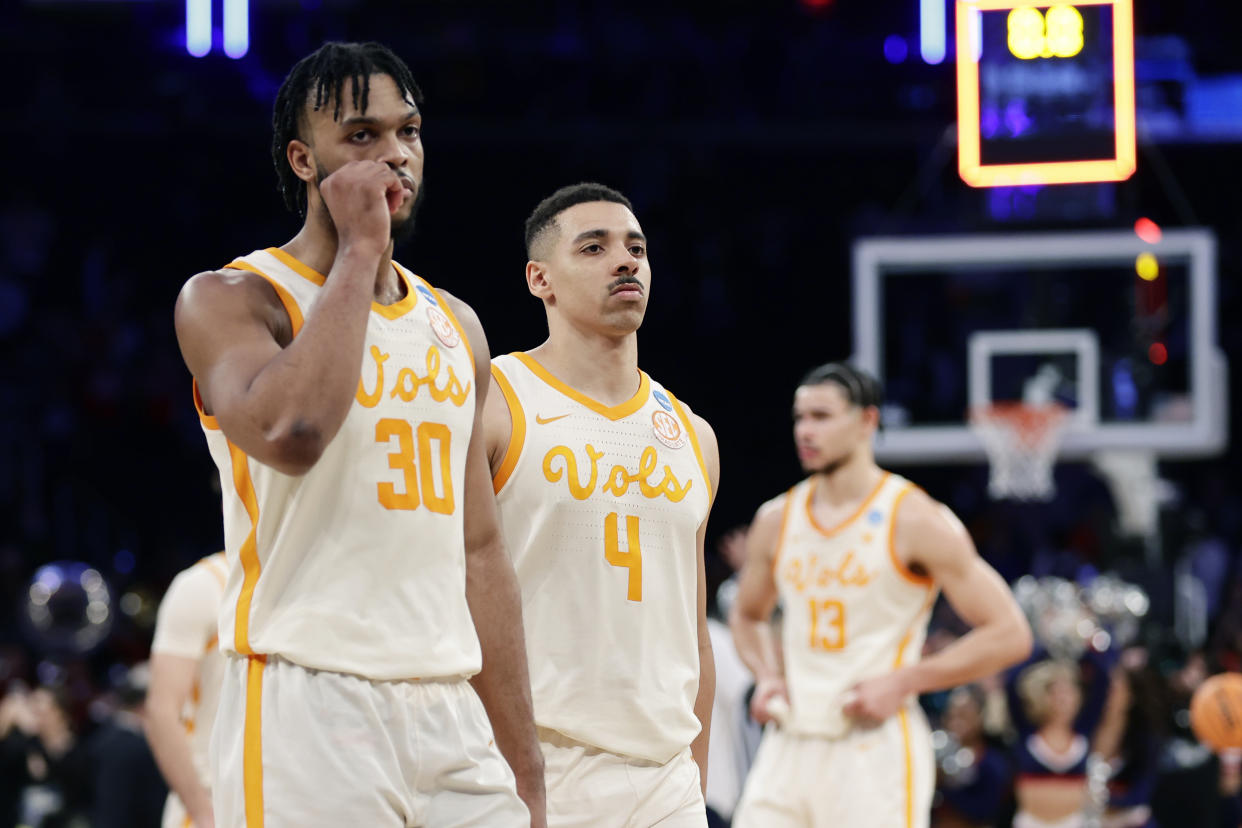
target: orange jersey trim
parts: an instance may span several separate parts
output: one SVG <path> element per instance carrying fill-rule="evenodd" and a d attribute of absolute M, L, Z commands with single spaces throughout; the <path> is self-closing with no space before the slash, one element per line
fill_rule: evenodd
<path fill-rule="evenodd" d="M 251 264 L 239 259 L 230 263 L 226 268 L 246 270 L 260 276 L 272 286 L 290 318 L 293 337 L 299 333 L 304 323 L 304 317 L 296 301 L 286 288 L 274 279 Z"/>
<path fill-rule="evenodd" d="M 457 330 L 466 348 L 472 367 L 472 373 L 477 371 L 473 351 L 470 340 L 448 302 L 446 302 L 439 291 L 420 277 L 415 277 L 435 295 L 441 308 L 449 318 Z"/>
<path fill-rule="evenodd" d="M 201 423 L 206 428 L 212 430 L 220 430 L 217 418 L 206 413 L 196 379 L 192 379 L 192 392 L 194 404 Z"/>
<path fill-rule="evenodd" d="M 213 555 L 207 556 L 200 559 L 196 565 L 201 565 L 208 569 L 216 578 L 222 588 L 226 586 L 227 575 L 211 564 L 212 559 L 217 554 L 223 555 L 223 553 L 214 553 Z M 222 559 L 223 566 L 227 569 L 227 562 Z"/>
<path fill-rule="evenodd" d="M 508 444 L 500 466 L 493 478 L 494 493 L 499 494 L 515 468 L 520 456 L 525 441 L 526 422 L 523 408 L 512 386 L 499 367 L 492 363 L 491 372 L 506 401 L 511 420 L 511 431 Z"/>
<path fill-rule="evenodd" d="M 786 502 L 782 510 L 782 518 L 776 546 L 773 555 L 771 569 L 774 580 L 776 577 L 781 551 L 784 545 L 789 518 L 794 502 L 794 494 L 797 487 L 796 485 L 790 488 L 786 494 Z"/>
<path fill-rule="evenodd" d="M 408 278 L 393 261 L 393 268 L 405 289 L 405 296 L 400 300 L 390 305 L 383 305 L 372 301 L 371 310 L 389 319 L 399 318 L 411 310 L 418 302 L 417 294 Z M 300 276 L 321 287 L 326 281 L 326 276 L 312 269 L 281 248 L 272 247 L 265 250 Z"/>
<path fill-rule="evenodd" d="M 252 656 L 248 659 L 247 672 L 246 706 L 244 723 L 243 775 L 245 814 L 247 828 L 263 828 L 264 817 L 261 721 L 263 672 L 266 662 L 265 656 Z"/>
<path fill-rule="evenodd" d="M 823 527 L 816 518 L 813 511 L 813 503 L 816 486 L 816 480 L 812 476 L 805 504 L 806 511 L 811 525 L 821 534 L 827 537 L 834 536 L 846 528 L 859 518 L 881 491 L 891 475 L 889 472 L 884 472 L 882 477 L 872 492 L 865 498 L 852 515 L 830 529 Z"/>
<path fill-rule="evenodd" d="M 228 446 L 233 469 L 233 478 L 236 492 L 246 511 L 251 524 L 250 531 L 240 547 L 239 556 L 244 572 L 243 583 L 236 606 L 234 630 L 234 645 L 238 653 L 248 656 L 253 654 L 248 638 L 249 626 L 249 614 L 254 591 L 260 572 L 260 564 L 257 552 L 257 527 L 259 515 L 257 499 L 249 472 L 248 459 L 244 452 L 230 441 Z"/>
<path fill-rule="evenodd" d="M 889 531 L 888 548 L 890 561 L 902 578 L 915 585 L 929 587 L 934 584 L 934 579 L 925 575 L 920 575 L 911 570 L 897 555 L 895 542 L 898 510 L 903 500 L 909 493 L 917 488 L 914 484 L 910 484 L 899 493 L 894 501 Z"/>
<path fill-rule="evenodd" d="M 706 466 L 699 441 L 691 420 L 683 406 L 673 393 L 666 388 L 665 392 L 687 431 L 692 446 L 706 485 L 709 499 L 709 504 L 714 501 L 715 494 L 711 479 Z"/>
<path fill-rule="evenodd" d="M 517 359 L 541 380 L 567 397 L 610 420 L 616 421 L 628 416 L 639 410 L 647 401 L 650 395 L 650 377 L 639 369 L 640 385 L 634 396 L 629 400 L 616 406 L 607 406 L 593 399 L 568 385 L 553 375 L 529 354 L 522 352 L 515 352 L 510 354 Z"/>
<path fill-rule="evenodd" d="M 903 708 L 898 712 L 898 716 L 902 734 L 905 777 L 905 825 L 910 828 L 914 825 L 913 804 L 913 769 L 912 750 L 908 717 L 907 711 Z"/>

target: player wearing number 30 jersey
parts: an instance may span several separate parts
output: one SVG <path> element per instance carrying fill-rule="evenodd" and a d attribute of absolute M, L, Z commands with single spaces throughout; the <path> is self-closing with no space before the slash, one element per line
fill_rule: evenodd
<path fill-rule="evenodd" d="M 717 450 L 711 429 L 670 392 L 638 369 L 636 332 L 644 316 L 652 278 L 646 240 L 626 198 L 601 185 L 582 184 L 560 190 L 538 206 L 527 223 L 528 289 L 545 303 L 550 338 L 532 351 L 496 357 L 485 416 L 489 452 L 505 537 L 521 587 L 536 720 L 545 758 L 549 826 L 603 828 L 705 826 L 703 791 L 714 671 L 704 613 L 703 535 L 717 477 Z"/>
<path fill-rule="evenodd" d="M 213 807 L 217 826 L 542 826 L 542 767 L 529 700 L 517 584 L 501 540 L 481 429 L 482 403 L 490 378 L 486 340 L 472 310 L 392 261 L 394 242 L 411 227 L 422 188 L 421 96 L 404 62 L 379 44 L 328 44 L 296 65 L 277 96 L 273 153 L 288 202 L 306 217 L 300 233 L 285 245 L 257 251 L 188 281 L 178 300 L 176 323 L 208 444 L 221 476 L 228 574 L 219 624 L 220 649 L 227 657 L 210 754 L 214 769 Z"/>
<path fill-rule="evenodd" d="M 877 380 L 848 364 L 830 363 L 807 374 L 794 395 L 794 437 L 807 479 L 760 508 L 747 539 L 748 553 L 730 620 L 739 654 L 758 678 L 751 709 L 758 720 L 778 719 L 765 733 L 733 821 L 740 828 L 924 828 L 928 823 L 934 779 L 930 733 L 917 703 L 917 694 L 945 688 L 991 674 L 1027 656 L 1031 639 L 1026 622 L 1004 582 L 977 554 L 959 520 L 911 483 L 876 466 L 871 445 L 882 395 Z M 972 631 L 945 649 L 920 661 L 927 620 L 939 589 Z M 768 622 L 779 596 L 783 608 L 781 661 Z"/>

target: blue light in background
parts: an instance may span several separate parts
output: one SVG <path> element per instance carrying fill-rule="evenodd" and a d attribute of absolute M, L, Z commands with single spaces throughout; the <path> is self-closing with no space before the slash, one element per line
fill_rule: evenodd
<path fill-rule="evenodd" d="M 908 56 L 909 48 L 905 39 L 900 35 L 894 34 L 889 36 L 885 39 L 883 48 L 885 57 L 888 62 L 895 64 L 904 62 Z"/>
<path fill-rule="evenodd" d="M 224 0 L 223 22 L 224 26 L 224 50 L 227 56 L 234 59 L 242 58 L 247 52 L 249 47 L 249 15 L 248 11 L 249 0 Z"/>
<path fill-rule="evenodd" d="M 211 6 L 212 0 L 186 0 L 186 49 L 189 54 L 195 57 L 203 57 L 210 52 L 212 43 Z"/>
<path fill-rule="evenodd" d="M 116 572 L 120 574 L 131 574 L 135 565 L 135 557 L 132 552 L 127 549 L 121 549 L 115 554 L 113 562 L 113 567 Z"/>
<path fill-rule="evenodd" d="M 947 49 L 946 0 L 920 0 L 920 53 L 924 61 L 930 64 L 940 64 L 946 58 Z"/>

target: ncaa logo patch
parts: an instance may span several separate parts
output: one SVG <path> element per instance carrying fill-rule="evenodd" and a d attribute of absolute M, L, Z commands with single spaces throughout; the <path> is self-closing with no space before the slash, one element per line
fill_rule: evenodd
<path fill-rule="evenodd" d="M 880 525 L 884 520 L 884 515 L 879 509 L 873 509 L 867 513 L 866 520 L 873 525 Z"/>
<path fill-rule="evenodd" d="M 434 305 L 438 305 L 437 299 L 434 293 L 423 284 L 416 284 L 415 288 L 419 293 Z"/>
<path fill-rule="evenodd" d="M 673 409 L 672 405 L 667 395 L 662 391 L 658 390 L 654 392 L 653 397 L 659 405 L 667 411 L 671 412 Z"/>
<path fill-rule="evenodd" d="M 657 439 L 669 448 L 678 449 L 686 445 L 686 436 L 683 432 L 677 418 L 664 411 L 655 411 L 652 416 L 653 430 Z"/>
<path fill-rule="evenodd" d="M 430 326 L 438 339 L 448 348 L 455 348 L 460 342 L 460 336 L 456 328 L 444 312 L 435 306 L 428 306 L 427 313 Z"/>

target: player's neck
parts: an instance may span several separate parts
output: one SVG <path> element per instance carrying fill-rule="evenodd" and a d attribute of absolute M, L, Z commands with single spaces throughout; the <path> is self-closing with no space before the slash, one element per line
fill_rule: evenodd
<path fill-rule="evenodd" d="M 554 330 L 546 341 L 528 353 L 556 377 L 580 392 L 606 405 L 618 405 L 631 399 L 639 389 L 641 381 L 637 363 L 637 343 L 636 332 L 619 339 L 594 335 L 587 335 L 567 329 Z"/>
<path fill-rule="evenodd" d="M 859 501 L 869 496 L 875 489 L 885 472 L 877 466 L 872 458 L 858 452 L 846 462 L 830 472 L 820 472 L 815 475 L 815 500 L 834 507 Z"/>
<path fill-rule="evenodd" d="M 311 269 L 325 276 L 329 275 L 339 250 L 339 241 L 335 228 L 320 210 L 312 210 L 308 215 L 301 230 L 281 248 Z M 394 244 L 391 240 L 386 250 L 381 256 L 377 266 L 374 293 L 375 300 L 383 304 L 388 304 L 401 298 L 402 286 L 392 265 Z"/>

